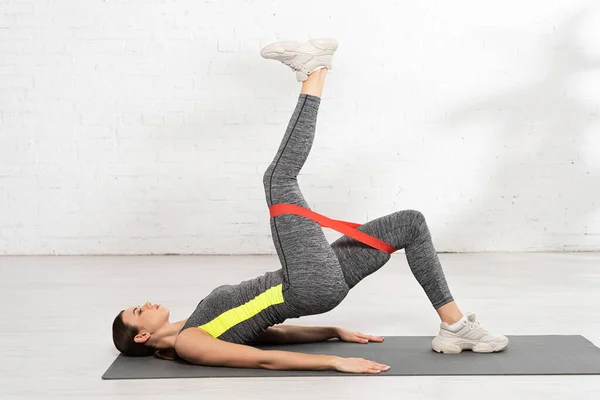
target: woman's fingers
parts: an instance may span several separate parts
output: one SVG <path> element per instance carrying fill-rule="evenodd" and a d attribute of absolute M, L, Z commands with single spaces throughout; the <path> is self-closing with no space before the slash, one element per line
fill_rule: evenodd
<path fill-rule="evenodd" d="M 387 368 L 371 368 L 366 371 L 368 373 L 377 373 L 386 372 L 390 369 L 386 367 Z"/>
<path fill-rule="evenodd" d="M 358 332 L 356 334 L 359 338 L 360 340 L 364 342 L 364 340 L 380 342 L 381 342 L 385 339 L 382 337 L 373 335 L 365 334 Z"/>
<path fill-rule="evenodd" d="M 361 358 L 339 358 L 339 359 L 335 366 L 336 370 L 341 372 L 360 373 L 377 373 L 384 372 L 389 370 L 389 366 L 374 361 L 368 360 Z"/>
<path fill-rule="evenodd" d="M 367 368 L 367 372 L 372 373 L 377 373 L 387 371 L 390 367 L 386 365 L 378 363 L 373 361 L 370 361 L 364 360 L 368 362 L 367 363 L 366 368 Z"/>

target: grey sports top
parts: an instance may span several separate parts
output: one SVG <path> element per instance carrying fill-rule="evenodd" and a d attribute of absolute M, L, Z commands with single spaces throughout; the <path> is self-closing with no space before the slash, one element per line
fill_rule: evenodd
<path fill-rule="evenodd" d="M 199 328 L 204 330 L 214 337 L 224 341 L 241 344 L 249 343 L 258 335 L 263 332 L 270 326 L 281 323 L 287 318 L 291 317 L 288 306 L 284 302 L 282 291 L 283 276 L 281 270 L 271 272 L 253 279 L 244 281 L 236 285 L 223 285 L 216 288 L 200 302 L 183 327 L 180 332 L 191 327 Z"/>

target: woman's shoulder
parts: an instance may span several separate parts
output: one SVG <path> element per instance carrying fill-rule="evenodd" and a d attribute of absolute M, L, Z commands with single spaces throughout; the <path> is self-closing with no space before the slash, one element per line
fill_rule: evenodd
<path fill-rule="evenodd" d="M 204 339 L 208 337 L 212 337 L 210 334 L 201 328 L 193 326 L 184 329 L 180 331 L 175 340 L 174 347 L 177 352 L 183 351 L 191 345 L 196 345 Z"/>
<path fill-rule="evenodd" d="M 205 337 L 207 336 L 212 337 L 207 331 L 199 327 L 193 326 L 184 329 L 180 331 L 177 337 L 177 341 L 179 341 L 182 337 L 185 340 L 192 338 Z"/>

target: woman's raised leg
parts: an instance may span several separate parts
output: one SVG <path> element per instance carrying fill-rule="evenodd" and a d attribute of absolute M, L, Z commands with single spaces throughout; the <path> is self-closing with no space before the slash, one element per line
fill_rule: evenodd
<path fill-rule="evenodd" d="M 271 218 L 270 223 L 274 244 L 282 266 L 284 280 L 282 290 L 285 302 L 296 311 L 297 316 L 323 313 L 332 309 L 346 296 L 348 289 L 338 260 L 324 234 L 322 227 L 315 221 L 295 214 L 285 214 Z M 320 65 L 315 65 L 307 69 L 308 79 L 304 81 L 297 105 L 292 115 L 278 151 L 263 177 L 266 198 L 268 206 L 285 203 L 299 206 L 310 209 L 299 188 L 297 177 L 307 159 L 314 140 L 318 110 L 321 102 L 320 96 L 324 85 L 327 69 L 315 69 Z M 285 57 L 286 53 L 281 51 L 282 45 L 275 44 L 268 47 L 280 58 Z M 305 45 L 304 51 L 327 52 L 326 41 L 320 41 L 318 45 L 323 45 L 326 49 L 311 49 L 309 44 Z M 311 63 L 315 59 L 308 57 L 307 62 Z M 263 51 L 263 56 L 270 53 Z M 336 48 L 338 43 L 332 43 Z"/>

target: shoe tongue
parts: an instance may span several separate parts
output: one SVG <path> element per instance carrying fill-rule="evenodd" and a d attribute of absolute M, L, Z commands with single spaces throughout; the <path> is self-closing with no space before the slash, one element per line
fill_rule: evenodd
<path fill-rule="evenodd" d="M 468 321 L 473 322 L 477 321 L 476 320 L 476 317 L 474 313 L 469 313 L 467 317 Z"/>

